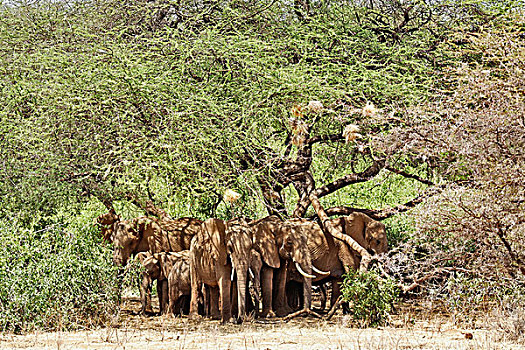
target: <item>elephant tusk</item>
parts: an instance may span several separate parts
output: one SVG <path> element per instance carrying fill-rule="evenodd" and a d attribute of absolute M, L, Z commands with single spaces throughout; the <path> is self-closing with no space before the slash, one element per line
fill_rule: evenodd
<path fill-rule="evenodd" d="M 295 261 L 295 264 L 297 269 L 301 274 L 302 275 L 305 277 L 310 278 L 316 278 L 316 276 L 308 274 L 302 270 L 301 266 L 300 265 L 300 264 Z"/>
<path fill-rule="evenodd" d="M 232 264 L 231 277 L 231 281 L 235 280 L 234 279 L 235 269 L 233 263 Z"/>
<path fill-rule="evenodd" d="M 322 271 L 318 269 L 312 264 L 312 270 L 318 274 L 324 275 L 328 275 L 331 273 L 329 272 Z"/>
<path fill-rule="evenodd" d="M 249 269 L 248 267 L 248 271 L 249 273 L 251 278 L 254 279 L 255 279 L 255 277 L 253 272 L 250 267 Z"/>

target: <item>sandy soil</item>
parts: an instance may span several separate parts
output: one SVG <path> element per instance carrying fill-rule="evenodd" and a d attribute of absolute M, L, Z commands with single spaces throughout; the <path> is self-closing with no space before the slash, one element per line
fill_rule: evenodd
<path fill-rule="evenodd" d="M 73 332 L 40 332 L 24 335 L 0 334 L 0 349 L 167 349 L 259 349 L 263 350 L 284 349 L 465 349 L 525 349 L 522 345 L 505 342 L 499 333 L 481 329 L 472 330 L 455 328 L 445 319 L 429 321 L 405 322 L 402 315 L 392 323 L 398 327 L 360 329 L 349 327 L 350 319 L 346 316 L 339 315 L 330 321 L 307 318 L 300 318 L 287 322 L 277 319 L 248 321 L 241 325 L 220 325 L 218 321 L 193 322 L 185 318 L 177 318 L 161 316 L 144 317 L 135 314 L 138 307 L 137 300 L 128 300 L 124 305 L 121 315 L 112 327 L 102 329 Z"/>

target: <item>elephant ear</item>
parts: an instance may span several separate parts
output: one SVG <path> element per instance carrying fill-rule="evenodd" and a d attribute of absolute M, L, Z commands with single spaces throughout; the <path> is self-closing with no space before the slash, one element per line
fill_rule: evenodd
<path fill-rule="evenodd" d="M 259 252 L 264 262 L 269 266 L 273 268 L 280 268 L 280 259 L 275 237 L 273 231 L 276 225 L 264 223 L 260 223 L 257 227 L 255 231 L 255 244 L 256 248 Z"/>
<path fill-rule="evenodd" d="M 159 262 L 157 258 L 159 256 L 155 256 L 156 254 L 155 255 L 151 255 L 146 258 L 142 263 L 143 267 L 144 265 L 145 270 L 149 275 L 153 275 L 158 273 L 159 272 L 159 268 L 158 264 Z"/>
<path fill-rule="evenodd" d="M 366 248 L 367 244 L 365 238 L 365 233 L 366 223 L 365 214 L 357 212 L 358 213 L 353 213 L 348 216 L 344 217 L 344 222 L 345 224 L 343 233 L 348 235 L 354 239 L 358 243 L 363 247 Z"/>
<path fill-rule="evenodd" d="M 204 243 L 208 242 L 209 246 L 208 248 L 211 249 L 210 256 L 213 258 L 218 260 L 218 262 L 221 266 L 226 265 L 228 261 L 227 256 L 226 245 L 227 241 L 226 232 L 226 224 L 223 220 L 217 219 L 207 219 L 202 226 L 202 233 L 204 237 Z"/>

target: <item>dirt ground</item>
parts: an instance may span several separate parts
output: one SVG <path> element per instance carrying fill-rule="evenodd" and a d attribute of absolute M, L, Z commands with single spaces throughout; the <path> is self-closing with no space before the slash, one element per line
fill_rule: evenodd
<path fill-rule="evenodd" d="M 312 318 L 298 318 L 288 322 L 278 319 L 252 320 L 240 325 L 222 325 L 217 321 L 205 320 L 201 322 L 189 321 L 186 317 L 178 318 L 162 316 L 138 316 L 139 303 L 137 299 L 130 298 L 125 301 L 120 315 L 111 328 L 72 332 L 38 332 L 25 335 L 0 334 L 0 349 L 191 349 L 258 349 L 262 350 L 285 349 L 443 349 L 525 349 L 523 345 L 506 342 L 503 334 L 486 329 L 461 329 L 454 326 L 451 318 L 442 316 L 415 319 L 413 311 L 420 316 L 425 310 L 398 311 L 390 327 L 370 328 L 363 329 L 352 327 L 350 317 L 339 314 L 329 321 Z"/>

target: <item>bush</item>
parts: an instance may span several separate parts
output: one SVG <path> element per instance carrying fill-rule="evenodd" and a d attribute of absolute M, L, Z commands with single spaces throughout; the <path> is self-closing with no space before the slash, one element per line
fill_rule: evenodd
<path fill-rule="evenodd" d="M 344 281 L 341 289 L 344 301 L 351 302 L 350 311 L 355 320 L 360 321 L 361 325 L 365 327 L 384 324 L 387 318 L 392 311 L 395 303 L 399 295 L 399 290 L 393 280 L 389 279 L 381 279 L 376 272 L 372 271 L 361 273 L 352 271 L 345 275 Z"/>
<path fill-rule="evenodd" d="M 103 324 L 116 308 L 118 297 L 116 269 L 111 262 L 111 251 L 103 244 L 94 227 L 89 223 L 79 228 L 57 224 L 38 231 L 22 228 L 17 223 L 0 221 L 0 329 L 19 333 L 29 331 L 36 328 L 50 330 L 78 328 L 82 326 L 91 326 Z"/>

